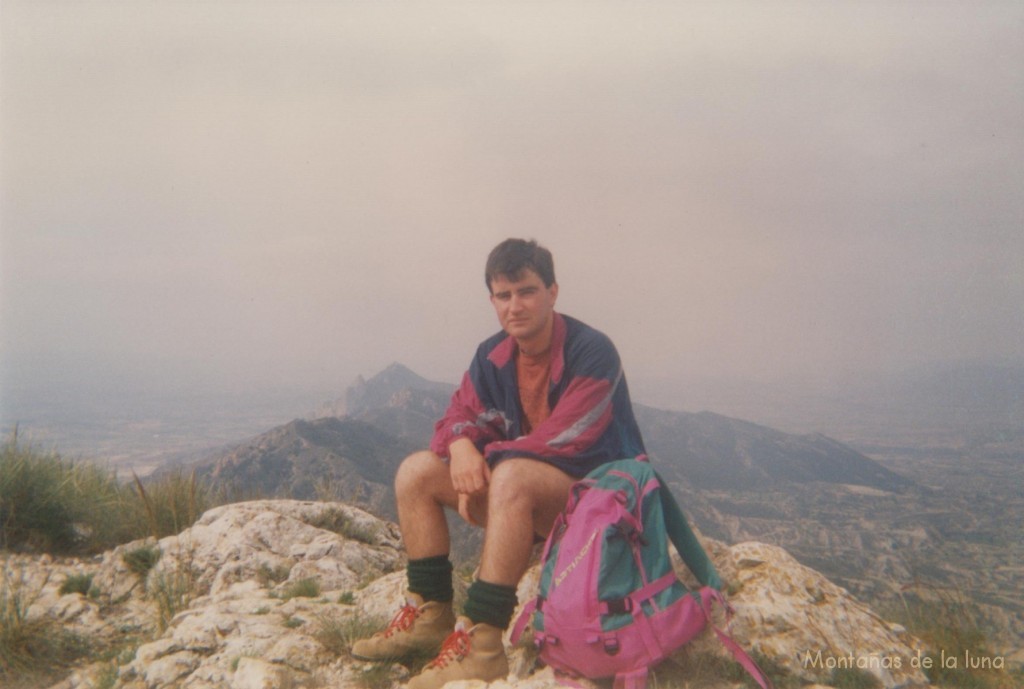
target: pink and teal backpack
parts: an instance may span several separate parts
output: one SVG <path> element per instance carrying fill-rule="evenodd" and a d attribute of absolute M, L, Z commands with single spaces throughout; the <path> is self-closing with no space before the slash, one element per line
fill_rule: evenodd
<path fill-rule="evenodd" d="M 573 486 L 566 508 L 556 521 L 544 547 L 539 594 L 520 615 L 513 632 L 513 642 L 517 641 L 533 612 L 534 637 L 541 659 L 561 677 L 615 678 L 615 689 L 644 689 L 649 669 L 698 635 L 711 620 L 711 606 L 716 602 L 732 613 L 721 592 L 722 581 L 669 490 L 648 462 L 628 458 L 602 465 Z M 770 682 L 746 653 L 733 640 L 712 624 L 721 641 L 764 689 L 770 689 Z M 703 587 L 690 592 L 673 572 L 668 546 L 670 540 Z"/>

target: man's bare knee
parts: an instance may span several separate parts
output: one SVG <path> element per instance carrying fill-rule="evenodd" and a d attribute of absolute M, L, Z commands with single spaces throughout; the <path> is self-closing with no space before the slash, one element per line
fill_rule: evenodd
<path fill-rule="evenodd" d="M 528 477 L 521 467 L 517 467 L 514 460 L 507 460 L 498 464 L 493 471 L 488 488 L 488 501 L 494 508 L 501 509 L 512 502 L 531 505 L 535 497 L 530 488 Z"/>
<path fill-rule="evenodd" d="M 395 487 L 396 497 L 401 501 L 405 496 L 431 494 L 433 487 L 438 486 L 441 481 L 448 480 L 448 467 L 436 454 L 430 451 L 421 451 L 409 455 L 401 464 L 396 474 L 395 481 Z"/>
<path fill-rule="evenodd" d="M 507 507 L 526 505 L 533 512 L 547 512 L 553 509 L 560 511 L 564 504 L 574 479 L 553 466 L 533 459 L 525 458 L 506 460 L 498 464 L 493 471 L 488 494 L 492 509 L 503 509 Z"/>
<path fill-rule="evenodd" d="M 450 480 L 447 465 L 434 453 L 427 451 L 413 453 L 403 461 L 396 473 L 395 486 L 399 521 L 408 554 L 413 560 L 447 554 L 450 550 L 450 540 L 443 507 L 452 501 Z"/>

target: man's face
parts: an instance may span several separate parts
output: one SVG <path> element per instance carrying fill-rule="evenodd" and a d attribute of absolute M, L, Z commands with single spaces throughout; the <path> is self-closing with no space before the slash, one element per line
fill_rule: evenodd
<path fill-rule="evenodd" d="M 494 306 L 502 328 L 521 343 L 528 343 L 545 334 L 551 321 L 558 290 L 557 282 L 547 288 L 538 274 L 532 270 L 526 268 L 514 281 L 505 276 L 494 277 L 491 282 L 491 301 Z"/>

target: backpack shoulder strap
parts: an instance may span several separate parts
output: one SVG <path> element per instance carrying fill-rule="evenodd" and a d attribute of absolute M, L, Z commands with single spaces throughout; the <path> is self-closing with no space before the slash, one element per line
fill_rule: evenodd
<path fill-rule="evenodd" d="M 526 602 L 520 614 L 513 625 L 510 637 L 510 642 L 513 646 L 517 644 L 538 606 L 539 597 L 536 597 Z"/>
<path fill-rule="evenodd" d="M 708 624 L 712 629 L 724 647 L 730 652 L 733 657 L 757 683 L 763 689 L 774 689 L 774 685 L 768 677 L 752 658 L 729 636 L 716 625 L 712 617 L 711 610 L 712 604 L 718 603 L 725 609 L 727 626 L 732 610 L 720 591 L 707 589 L 703 589 L 700 593 L 700 604 Z"/>
<path fill-rule="evenodd" d="M 685 563 L 702 585 L 721 590 L 723 583 L 713 564 L 695 535 L 686 518 L 664 480 L 656 472 L 655 474 L 661 486 L 659 491 L 661 500 L 666 529 L 670 540 L 676 548 Z"/>

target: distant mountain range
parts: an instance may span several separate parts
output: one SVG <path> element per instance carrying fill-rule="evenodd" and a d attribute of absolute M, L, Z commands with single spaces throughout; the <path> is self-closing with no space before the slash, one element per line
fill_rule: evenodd
<path fill-rule="evenodd" d="M 208 485 L 240 499 L 271 496 L 301 499 L 339 499 L 369 507 L 384 515 L 394 516 L 394 499 L 391 484 L 400 460 L 416 449 L 416 445 L 405 438 L 385 432 L 368 422 L 349 418 L 327 417 L 313 420 L 295 420 L 273 429 L 227 451 L 213 455 L 194 465 L 196 475 Z"/>
<path fill-rule="evenodd" d="M 369 380 L 358 379 L 340 400 L 321 406 L 310 420 L 296 420 L 262 434 L 230 450 L 207 458 L 196 465 L 197 473 L 215 486 L 232 490 L 248 490 L 260 495 L 301 498 L 341 497 L 393 516 L 392 478 L 400 461 L 408 454 L 427 445 L 435 423 L 446 407 L 454 386 L 427 380 L 397 362 Z M 637 405 L 636 414 L 650 455 L 667 480 L 697 489 L 742 489 L 810 482 L 857 485 L 885 491 L 903 491 L 913 483 L 839 442 L 820 435 L 794 435 L 708 412 L 696 414 L 661 410 Z"/>
<path fill-rule="evenodd" d="M 912 482 L 844 444 L 823 435 L 795 435 L 709 412 L 691 413 L 661 410 L 641 405 L 633 405 L 648 450 L 667 479 L 689 483 L 699 489 L 738 490 L 777 486 L 787 483 L 805 483 L 818 482 L 864 486 L 897 493 L 910 487 Z"/>

